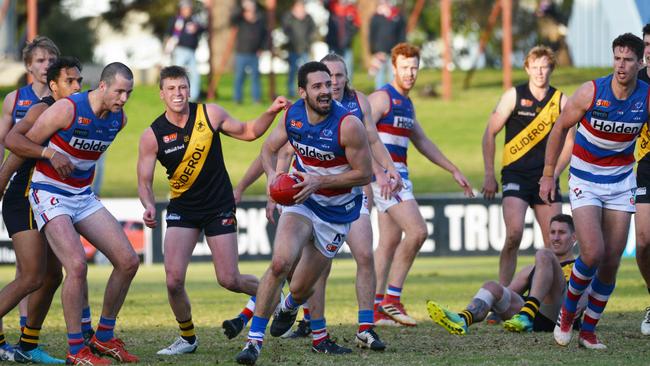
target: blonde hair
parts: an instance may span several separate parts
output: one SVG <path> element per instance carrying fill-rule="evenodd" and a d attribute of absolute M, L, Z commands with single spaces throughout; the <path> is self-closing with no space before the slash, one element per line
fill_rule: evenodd
<path fill-rule="evenodd" d="M 31 64 L 34 51 L 38 48 L 44 49 L 50 53 L 54 54 L 57 58 L 60 56 L 60 52 L 58 48 L 50 38 L 43 36 L 37 36 L 23 48 L 22 52 L 22 56 L 25 66 Z"/>
<path fill-rule="evenodd" d="M 530 60 L 534 60 L 546 56 L 549 61 L 551 69 L 554 69 L 556 62 L 555 53 L 547 46 L 543 45 L 539 45 L 532 48 L 528 53 L 525 59 L 524 63 L 524 67 L 528 69 Z"/>

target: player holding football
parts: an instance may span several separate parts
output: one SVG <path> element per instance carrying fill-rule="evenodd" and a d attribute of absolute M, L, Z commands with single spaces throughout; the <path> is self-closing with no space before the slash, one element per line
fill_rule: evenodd
<path fill-rule="evenodd" d="M 433 301 L 427 301 L 427 309 L 433 321 L 451 333 L 462 335 L 469 333 L 469 326 L 485 319 L 489 311 L 493 311 L 499 318 L 505 320 L 504 327 L 508 330 L 518 332 L 543 331 L 552 332 L 567 287 L 567 283 L 575 260 L 572 251 L 576 238 L 571 215 L 559 214 L 551 218 L 548 232 L 549 248 L 537 250 L 534 265 L 527 266 L 517 273 L 507 287 L 493 281 L 486 282 L 463 311 L 455 313 L 444 308 Z M 529 296 L 523 296 L 527 291 Z"/>
<path fill-rule="evenodd" d="M 378 310 L 375 314 L 375 324 L 399 324 L 412 326 L 416 325 L 416 321 L 408 315 L 401 301 L 401 294 L 406 278 L 415 258 L 428 235 L 426 226 L 413 195 L 412 185 L 408 177 L 407 154 L 409 141 L 430 161 L 451 173 L 453 178 L 468 197 L 473 197 L 471 185 L 460 171 L 438 148 L 426 135 L 415 115 L 415 109 L 408 95 L 415 84 L 419 68 L 420 52 L 418 48 L 406 43 L 400 43 L 393 48 L 391 54 L 393 71 L 395 76 L 391 83 L 384 86 L 369 96 L 373 120 L 377 125 L 380 139 L 386 146 L 404 182 L 404 190 L 386 199 L 381 193 L 382 183 L 378 180 L 372 183 L 374 194 L 374 201 L 379 213 L 379 244 L 375 252 L 375 265 L 377 280 L 375 303 Z"/>
<path fill-rule="evenodd" d="M 258 288 L 256 306 L 246 345 L 236 358 L 239 364 L 254 364 L 258 358 L 270 316 L 280 292 L 280 287 L 295 264 L 295 268 L 290 286 L 290 292 L 276 314 L 271 329 L 271 334 L 277 336 L 287 331 L 294 322 L 300 305 L 307 301 L 314 291 L 314 286 L 342 245 L 350 229 L 351 223 L 358 219 L 362 204 L 361 186 L 370 181 L 372 171 L 370 151 L 364 125 L 358 118 L 347 111 L 340 103 L 332 101 L 331 74 L 327 66 L 319 62 L 307 62 L 298 71 L 298 86 L 301 99 L 287 110 L 283 123 L 278 125 L 264 143 L 262 151 L 263 166 L 270 184 L 278 173 L 276 169 L 277 152 L 289 141 L 296 151 L 295 173 L 305 179 L 297 185 L 303 189 L 296 195 L 296 205 L 283 208 L 276 232 L 272 262 L 262 279 Z"/>
<path fill-rule="evenodd" d="M 185 289 L 185 276 L 193 250 L 203 230 L 210 249 L 218 283 L 229 290 L 254 295 L 259 282 L 255 276 L 240 274 L 238 266 L 237 227 L 232 186 L 224 163 L 220 138 L 220 133 L 244 141 L 252 141 L 263 135 L 273 121 L 276 115 L 289 104 L 285 97 L 278 97 L 265 113 L 250 123 L 243 123 L 232 117 L 221 107 L 215 104 L 198 104 L 189 102 L 189 80 L 185 70 L 177 65 L 161 69 L 159 85 L 161 99 L 165 105 L 165 111 L 143 133 L 140 140 L 138 163 L 138 190 L 140 199 L 145 209 L 143 219 L 146 225 L 152 228 L 157 226 L 154 194 L 152 185 L 156 159 L 167 169 L 171 196 L 166 215 L 167 227 L 164 242 L 164 259 L 167 289 L 170 305 L 178 323 L 181 335 L 169 346 L 159 351 L 160 355 L 172 355 L 194 352 L 198 345 L 191 313 L 191 305 Z"/>
<path fill-rule="evenodd" d="M 372 249 L 372 231 L 366 197 L 364 197 L 359 219 L 353 222 L 346 241 L 357 264 L 357 268 L 355 285 L 359 307 L 358 314 L 358 329 L 355 341 L 359 347 L 380 350 L 385 349 L 385 345 L 373 329 L 373 300 L 376 281 L 374 271 L 374 265 Z M 370 120 L 370 108 L 366 97 L 363 93 L 349 88 L 346 67 L 343 59 L 335 54 L 328 54 L 321 60 L 331 72 L 332 90 L 332 97 L 357 117 L 364 122 L 374 160 L 373 168 L 375 176 L 383 182 L 382 194 L 387 197 L 401 188 L 401 179 L 384 145 L 378 137 L 376 127 Z M 304 307 L 305 314 L 296 331 L 286 335 L 291 338 L 304 337 L 313 334 L 313 350 L 330 353 L 349 352 L 347 348 L 336 345 L 334 341 L 323 343 L 327 336 L 324 314 L 326 280 L 330 270 L 328 267 L 316 285 L 314 293 Z M 261 160 L 258 156 L 234 190 L 239 198 L 244 190 L 263 173 Z M 232 339 L 241 331 L 248 320 L 247 311 L 243 310 L 241 315 L 231 320 L 224 321 L 223 326 L 227 336 Z M 285 160 L 286 164 L 279 163 L 278 171 L 287 171 L 293 156 L 293 148 L 288 144 L 290 152 Z M 370 191 L 370 185 L 365 185 L 364 190 Z M 270 211 L 274 210 L 275 204 L 271 202 Z"/>

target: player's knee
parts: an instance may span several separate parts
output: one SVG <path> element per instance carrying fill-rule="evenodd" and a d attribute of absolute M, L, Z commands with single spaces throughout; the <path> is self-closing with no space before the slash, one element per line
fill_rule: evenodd
<path fill-rule="evenodd" d="M 644 229 L 642 230 L 637 230 L 636 241 L 636 249 L 637 253 L 650 251 L 650 232 L 648 232 Z"/>
<path fill-rule="evenodd" d="M 494 296 L 499 297 L 503 291 L 503 287 L 498 283 L 494 281 L 488 281 L 484 283 L 482 287 L 494 295 Z"/>
<path fill-rule="evenodd" d="M 504 245 L 503 250 L 508 251 L 514 251 L 518 250 L 520 245 L 523 233 L 523 231 L 518 229 L 514 230 L 510 230 L 506 235 L 506 237 Z"/>
<path fill-rule="evenodd" d="M 555 256 L 551 250 L 549 249 L 544 248 L 537 251 L 535 257 L 535 264 L 536 266 L 549 265 L 553 260 Z"/>
<path fill-rule="evenodd" d="M 373 252 L 370 250 L 366 251 L 360 251 L 356 253 L 354 257 L 357 264 L 358 269 L 368 269 L 374 271 L 374 259 Z"/>
<path fill-rule="evenodd" d="M 237 292 L 239 292 L 239 284 L 237 276 L 234 274 L 230 274 L 226 275 L 218 276 L 217 280 L 218 280 L 219 285 L 226 289 L 230 291 Z"/>
<path fill-rule="evenodd" d="M 116 270 L 118 270 L 122 273 L 132 278 L 136 274 L 139 267 L 139 258 L 134 252 L 133 255 L 129 255 L 121 258 L 115 266 Z"/>
<path fill-rule="evenodd" d="M 406 232 L 406 235 L 411 237 L 418 245 L 422 245 L 427 238 L 428 236 L 428 232 L 426 226 L 422 225 L 422 226 L 418 225 L 417 227 L 410 230 Z"/>
<path fill-rule="evenodd" d="M 276 258 L 274 257 L 271 262 L 270 271 L 273 276 L 278 277 L 283 277 L 287 276 L 290 271 L 292 266 L 291 262 L 283 258 Z"/>
<path fill-rule="evenodd" d="M 168 294 L 172 295 L 173 296 L 177 294 L 182 293 L 184 290 L 184 280 L 181 276 L 170 274 L 168 274 L 166 279 L 166 283 Z"/>
<path fill-rule="evenodd" d="M 22 273 L 17 279 L 18 284 L 21 289 L 23 293 L 30 293 L 35 291 L 43 285 L 44 281 L 44 276 L 39 273 Z"/>

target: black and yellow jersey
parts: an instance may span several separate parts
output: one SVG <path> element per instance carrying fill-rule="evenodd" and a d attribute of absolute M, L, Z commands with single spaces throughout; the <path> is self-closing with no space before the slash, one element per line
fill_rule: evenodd
<path fill-rule="evenodd" d="M 205 105 L 201 104 L 190 103 L 190 113 L 187 123 L 181 128 L 169 122 L 164 113 L 155 120 L 151 125 L 158 144 L 157 158 L 166 169 L 170 190 L 170 202 L 168 208 L 176 211 L 193 213 L 197 214 L 223 211 L 231 209 L 235 206 L 232 187 L 224 162 L 219 133 L 212 128 L 207 116 Z"/>
<path fill-rule="evenodd" d="M 507 171 L 522 173 L 533 176 L 542 176 L 546 143 L 550 132 L 561 111 L 560 105 L 562 93 L 551 86 L 543 100 L 537 100 L 532 94 L 527 83 L 516 87 L 516 104 L 505 125 L 506 133 L 502 162 L 503 166 L 502 172 Z"/>
<path fill-rule="evenodd" d="M 650 164 L 650 155 L 647 153 L 650 152 L 650 132 L 648 129 L 648 123 L 643 125 L 643 126 L 638 139 L 637 138 L 635 153 L 637 163 Z M 643 67 L 638 74 L 638 79 L 650 84 L 650 78 L 647 73 L 647 67 Z"/>

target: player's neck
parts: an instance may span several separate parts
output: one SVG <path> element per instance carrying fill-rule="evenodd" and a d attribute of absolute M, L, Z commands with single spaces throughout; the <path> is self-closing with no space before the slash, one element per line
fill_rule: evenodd
<path fill-rule="evenodd" d="M 406 97 L 407 97 L 410 91 L 410 89 L 405 89 L 399 86 L 395 79 L 392 80 L 391 84 L 396 91 L 400 94 Z"/>
<path fill-rule="evenodd" d="M 529 82 L 528 86 L 531 93 L 537 100 L 543 100 L 546 96 L 550 87 L 549 83 L 545 85 L 544 86 L 540 87 L 535 86 L 533 83 Z"/>
<path fill-rule="evenodd" d="M 635 78 L 627 84 L 623 84 L 617 81 L 614 76 L 611 82 L 611 88 L 614 95 L 616 99 L 621 100 L 626 100 L 634 91 L 636 87 L 637 82 L 636 78 Z"/>
<path fill-rule="evenodd" d="M 189 104 L 186 104 L 182 111 L 176 112 L 168 108 L 166 109 L 165 114 L 166 119 L 171 123 L 176 126 L 182 128 L 184 127 L 189 119 L 190 112 L 189 109 Z"/>
<path fill-rule="evenodd" d="M 44 97 L 51 95 L 51 92 L 47 85 L 36 81 L 34 81 L 31 86 L 33 91 L 36 95 L 37 97 L 42 99 Z"/>
<path fill-rule="evenodd" d="M 320 123 L 325 120 L 328 116 L 330 114 L 324 115 L 322 115 L 313 110 L 306 102 L 305 104 L 305 108 L 307 116 L 308 122 L 311 125 L 316 125 Z"/>
<path fill-rule="evenodd" d="M 91 109 L 96 117 L 101 118 L 101 119 L 105 118 L 108 113 L 110 109 L 108 106 L 105 106 L 101 97 L 99 88 L 88 92 L 88 98 Z"/>

